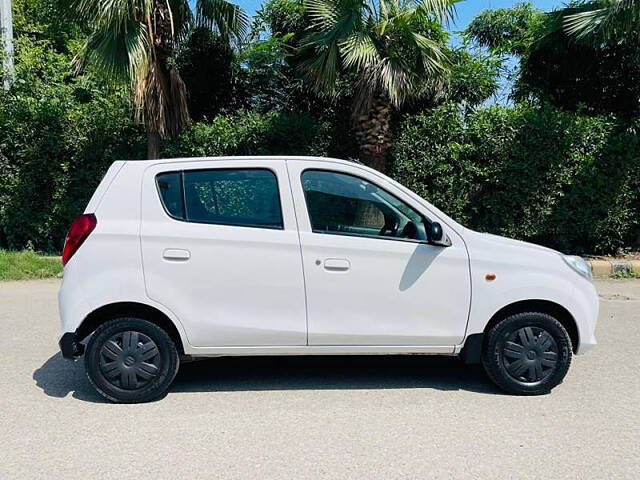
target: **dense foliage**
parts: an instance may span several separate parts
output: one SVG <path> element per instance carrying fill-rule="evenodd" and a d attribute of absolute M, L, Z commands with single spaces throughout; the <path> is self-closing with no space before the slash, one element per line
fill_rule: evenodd
<path fill-rule="evenodd" d="M 342 133 L 333 128 L 328 122 L 319 121 L 304 113 L 285 113 L 273 112 L 265 114 L 241 111 L 233 115 L 216 117 L 211 123 L 198 123 L 186 128 L 179 137 L 165 146 L 164 156 L 169 157 L 243 155 L 312 155 L 321 156 L 330 153 L 340 157 L 340 149 L 344 147 L 340 141 Z"/>
<path fill-rule="evenodd" d="M 591 12 L 599 2 L 572 2 L 563 9 L 549 13 L 538 10 L 530 3 L 518 3 L 515 7 L 485 11 L 472 20 L 465 32 L 467 40 L 488 50 L 504 59 L 508 56 L 515 56 L 519 65 L 512 94 L 513 99 L 518 102 L 550 103 L 562 109 L 589 114 L 602 114 L 613 113 L 628 118 L 636 116 L 640 113 L 640 44 L 635 37 L 629 36 L 607 41 L 590 42 L 577 39 L 568 33 L 566 27 L 568 21 L 583 12 Z"/>
<path fill-rule="evenodd" d="M 233 69 L 234 55 L 230 46 L 207 28 L 197 28 L 191 33 L 179 52 L 177 59 L 177 65 L 188 92 L 188 97 L 187 101 L 189 113 L 192 119 L 197 121 L 206 118 L 210 119 L 219 113 L 226 111 L 234 102 L 234 97 L 238 92 L 234 91 Z"/>
<path fill-rule="evenodd" d="M 105 169 L 116 158 L 141 158 L 144 152 L 142 132 L 133 122 L 127 94 L 121 89 L 109 87 L 97 76 L 87 72 L 83 75 L 77 75 L 71 63 L 77 44 L 78 32 L 63 24 L 64 30 L 47 28 L 46 15 L 34 15 L 46 6 L 53 14 L 51 2 L 38 0 L 34 2 L 16 2 L 15 28 L 18 34 L 16 44 L 16 81 L 11 91 L 0 90 L 0 247 L 18 248 L 31 247 L 47 251 L 58 251 L 70 220 L 80 212 Z"/>
<path fill-rule="evenodd" d="M 637 47 L 628 42 L 573 43 L 562 30 L 548 29 L 550 17 L 525 4 L 509 9 L 483 13 L 469 27 L 467 39 L 485 50 L 446 47 L 450 73 L 436 95 L 422 96 L 394 111 L 389 123 L 394 142 L 389 157 L 391 174 L 468 227 L 536 242 L 574 253 L 612 253 L 637 246 L 640 239 L 640 141 L 637 136 L 640 75 Z M 87 28 L 58 8 L 61 0 L 14 0 L 16 43 L 16 82 L 9 91 L 0 90 L 0 248 L 59 251 L 68 225 L 82 210 L 110 163 L 116 159 L 145 158 L 145 129 L 135 122 L 128 86 L 110 83 L 89 66 L 80 72 L 71 63 L 86 37 Z M 336 84 L 337 94 L 331 98 L 314 93 L 299 72 L 301 42 L 309 25 L 302 0 L 269 0 L 256 18 L 252 35 L 231 46 L 206 29 L 192 31 L 182 40 L 176 63 L 187 85 L 192 114 L 196 121 L 160 146 L 162 157 L 271 154 L 325 155 L 354 159 L 359 157 L 351 112 L 353 78 L 343 74 Z M 496 90 L 507 55 L 516 55 L 519 60 L 512 106 L 486 105 Z M 537 36 L 543 31 L 560 41 L 544 42 Z"/>
<path fill-rule="evenodd" d="M 400 127 L 400 135 L 394 153 L 394 177 L 470 228 L 534 242 L 575 253 L 612 253 L 636 242 L 640 229 L 640 143 L 637 136 L 619 130 L 619 124 L 611 117 L 587 117 L 570 114 L 550 107 L 538 108 L 525 107 L 509 108 L 496 106 L 482 109 L 464 118 L 456 107 L 444 106 L 427 115 L 407 119 Z"/>

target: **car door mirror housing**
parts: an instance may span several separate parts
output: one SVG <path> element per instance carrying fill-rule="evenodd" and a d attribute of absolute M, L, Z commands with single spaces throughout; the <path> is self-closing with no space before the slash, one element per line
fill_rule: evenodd
<path fill-rule="evenodd" d="M 436 222 L 429 222 L 426 229 L 428 233 L 428 242 L 433 245 L 444 246 L 446 247 L 451 245 L 451 241 L 444 231 L 440 223 Z"/>

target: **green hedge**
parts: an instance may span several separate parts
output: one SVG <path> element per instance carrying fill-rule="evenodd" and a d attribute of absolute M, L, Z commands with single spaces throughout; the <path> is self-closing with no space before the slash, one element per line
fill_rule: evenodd
<path fill-rule="evenodd" d="M 78 75 L 71 63 L 74 53 L 54 47 L 56 43 L 39 30 L 16 37 L 16 81 L 10 91 L 0 90 L 0 248 L 22 249 L 27 248 L 50 252 L 59 252 L 69 222 L 83 210 L 91 193 L 114 158 L 141 158 L 145 151 L 143 131 L 132 122 L 130 106 L 126 89 L 106 86 L 97 75 Z M 16 27 L 23 28 L 24 14 L 16 16 Z M 19 12 L 23 1 L 16 4 Z"/>
<path fill-rule="evenodd" d="M 98 98 L 86 103 L 75 102 L 70 91 L 59 95 L 39 98 L 21 97 L 6 98 L 0 109 L 0 247 L 13 249 L 32 248 L 50 252 L 59 251 L 69 222 L 84 209 L 89 197 L 109 165 L 116 158 L 140 158 L 145 148 L 140 130 L 131 123 L 126 101 L 115 102 Z"/>
<path fill-rule="evenodd" d="M 456 107 L 443 106 L 428 114 L 410 117 L 396 125 L 391 175 L 469 227 L 534 242 L 575 253 L 613 253 L 636 244 L 640 230 L 640 144 L 637 136 L 621 130 L 613 118 L 576 116 L 550 108 L 506 107 L 486 107 L 466 117 Z M 69 222 L 81 212 L 112 160 L 144 158 L 144 132 L 130 120 L 130 107 L 125 96 L 115 93 L 108 97 L 78 91 L 78 86 L 35 97 L 3 95 L 0 104 L 0 248 L 59 251 Z M 192 124 L 177 138 L 163 145 L 163 156 L 170 157 L 222 155 L 285 154 L 348 156 L 354 149 L 344 125 L 315 119 L 307 114 L 239 112 L 233 115 L 216 117 L 212 122 Z"/>
<path fill-rule="evenodd" d="M 60 252 L 68 224 L 83 210 L 109 165 L 115 160 L 144 158 L 144 132 L 130 121 L 130 111 L 126 99 L 94 99 L 85 103 L 78 102 L 66 94 L 38 99 L 17 96 L 5 98 L 0 109 L 0 248 L 19 249 L 27 248 L 51 252 Z M 334 136 L 334 130 L 329 124 L 315 120 L 304 114 L 259 114 L 241 112 L 232 116 L 219 116 L 210 123 L 196 123 L 184 130 L 178 138 L 164 144 L 163 157 L 288 154 L 326 155 Z"/>
<path fill-rule="evenodd" d="M 456 107 L 444 106 L 430 114 L 409 118 L 400 125 L 394 151 L 393 176 L 459 221 L 472 228 L 542 244 L 573 253 L 613 253 L 636 244 L 640 230 L 640 143 L 636 135 L 622 131 L 613 118 L 579 116 L 547 107 L 488 107 L 465 118 Z"/>
<path fill-rule="evenodd" d="M 232 115 L 222 115 L 215 118 L 209 123 L 196 123 L 185 129 L 175 140 L 166 143 L 162 153 L 164 157 L 187 157 L 237 155 L 326 155 L 331 142 L 332 128 L 328 123 L 316 120 L 307 114 L 285 113 L 273 112 L 266 114 L 242 111 Z"/>

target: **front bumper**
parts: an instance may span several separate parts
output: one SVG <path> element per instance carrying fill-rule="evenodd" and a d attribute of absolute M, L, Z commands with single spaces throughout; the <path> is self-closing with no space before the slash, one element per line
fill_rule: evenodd
<path fill-rule="evenodd" d="M 59 345 L 62 355 L 64 358 L 72 360 L 80 356 L 84 353 L 84 345 L 78 341 L 74 332 L 68 332 L 63 334 L 59 341 Z"/>
<path fill-rule="evenodd" d="M 599 298 L 594 284 L 586 280 L 576 281 L 574 297 L 576 301 L 572 311 L 578 328 L 579 340 L 578 348 L 576 353 L 580 355 L 592 350 L 597 344 L 595 333 L 599 312 Z"/>
<path fill-rule="evenodd" d="M 576 352 L 576 354 L 581 355 L 582 355 L 590 351 L 596 347 L 597 343 L 596 338 L 595 340 L 595 335 L 592 334 L 590 338 L 586 340 L 580 342 Z"/>

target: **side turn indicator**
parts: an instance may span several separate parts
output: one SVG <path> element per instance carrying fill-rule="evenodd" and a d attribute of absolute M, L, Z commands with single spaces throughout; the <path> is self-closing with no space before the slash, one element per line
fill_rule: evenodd
<path fill-rule="evenodd" d="M 496 275 L 492 273 L 489 273 L 485 275 L 485 279 L 489 281 L 492 281 L 496 279 Z"/>

